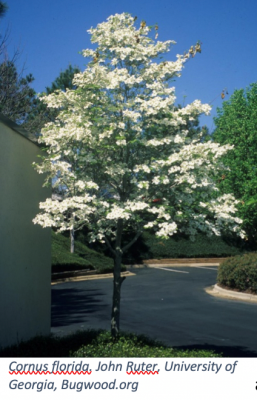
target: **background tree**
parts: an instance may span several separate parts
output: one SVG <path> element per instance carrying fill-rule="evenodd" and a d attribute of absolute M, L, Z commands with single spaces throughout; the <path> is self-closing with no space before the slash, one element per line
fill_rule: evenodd
<path fill-rule="evenodd" d="M 0 112 L 15 122 L 21 124 L 25 122 L 30 111 L 36 105 L 35 92 L 30 86 L 34 79 L 31 73 L 23 77 L 23 70 L 18 73 L 17 62 L 19 56 L 19 52 L 17 49 L 11 58 L 8 56 L 7 47 L 7 40 L 9 36 L 9 32 L 8 31 L 0 36 L 1 41 L 0 44 L 0 54 L 1 58 L 0 65 Z M 8 8 L 5 2 L 0 2 L 0 19 L 4 16 Z"/>
<path fill-rule="evenodd" d="M 174 109 L 174 88 L 169 85 L 180 73 L 186 60 L 200 50 L 199 45 L 193 46 L 185 56 L 177 56 L 176 62 L 160 61 L 160 56 L 168 51 L 173 41 L 160 42 L 150 36 L 152 29 L 143 21 L 137 28 L 135 18 L 126 13 L 109 17 L 107 21 L 89 30 L 92 42 L 97 44 L 97 49 L 83 50 L 83 55 L 92 59 L 84 72 L 76 75 L 74 81 L 77 89 L 56 92 L 43 98 L 47 105 L 60 110 L 57 120 L 45 127 L 39 140 L 47 146 L 47 152 L 42 163 L 37 166 L 38 172 L 47 174 L 46 185 L 53 177 L 57 177 L 55 185 L 65 187 L 65 197 L 61 200 L 48 199 L 39 205 L 42 210 L 33 221 L 45 227 L 54 227 L 61 231 L 77 229 L 87 225 L 91 233 L 91 240 L 101 239 L 108 245 L 114 259 L 114 278 L 111 326 L 112 335 L 117 337 L 119 329 L 121 283 L 125 280 L 121 276 L 121 262 L 124 254 L 147 228 L 154 229 L 157 236 L 168 237 L 179 231 L 185 232 L 193 238 L 198 231 L 219 235 L 223 227 L 240 233 L 239 219 L 233 217 L 236 203 L 231 195 L 219 196 L 213 177 L 223 166 L 218 159 L 230 149 L 230 145 L 222 146 L 215 143 L 202 143 L 200 138 L 188 136 L 187 119 L 192 120 L 202 113 L 209 113 L 210 107 L 197 100 L 181 109 Z M 131 227 L 136 233 L 129 243 L 124 244 L 123 239 L 124 230 Z"/>
<path fill-rule="evenodd" d="M 54 80 L 50 87 L 46 87 L 46 93 L 47 95 L 52 93 L 58 90 L 65 91 L 68 89 L 71 90 L 75 90 L 77 87 L 73 82 L 74 75 L 82 71 L 76 66 L 72 66 L 71 63 L 65 70 L 60 72 L 59 76 Z"/>
<path fill-rule="evenodd" d="M 4 33 L 5 34 L 0 33 L 0 57 L 3 54 L 6 48 L 6 44 L 8 37 L 8 31 Z M 8 8 L 7 4 L 3 2 L 0 2 L 0 19 L 5 15 Z"/>
<path fill-rule="evenodd" d="M 236 90 L 228 101 L 224 101 L 222 107 L 217 109 L 217 116 L 214 120 L 216 128 L 212 136 L 212 141 L 223 144 L 230 144 L 234 146 L 234 150 L 223 156 L 223 161 L 226 168 L 221 173 L 219 177 L 218 186 L 222 193 L 234 193 L 235 197 L 240 201 L 238 205 L 238 214 L 243 220 L 243 227 L 247 234 L 250 244 L 256 247 L 257 237 L 257 204 L 253 200 L 257 198 L 257 83 L 254 83 L 245 89 Z"/>
<path fill-rule="evenodd" d="M 43 96 L 47 94 L 48 95 L 58 90 L 65 91 L 68 89 L 72 90 L 76 88 L 73 83 L 74 75 L 80 71 L 79 67 L 69 65 L 65 70 L 60 72 L 59 76 L 54 80 L 50 87 L 46 87 L 46 91 L 36 96 L 34 91 L 34 101 L 26 120 L 24 124 L 24 128 L 29 132 L 33 134 L 38 138 L 42 129 L 46 123 L 54 121 L 58 116 L 59 110 L 56 108 L 49 108 L 39 99 Z"/>
<path fill-rule="evenodd" d="M 15 64 L 15 61 L 6 59 L 0 65 L 0 112 L 18 124 L 22 124 L 23 128 L 32 134 L 37 138 L 38 137 L 43 126 L 47 123 L 56 119 L 58 115 L 59 110 L 49 108 L 40 101 L 40 96 L 38 97 L 31 85 L 34 79 L 31 73 L 23 77 L 21 72 L 19 73 Z M 81 70 L 76 67 L 69 66 L 65 71 L 61 72 L 51 86 L 46 88 L 46 92 L 41 95 L 53 93 L 56 90 L 66 90 L 66 88 L 75 88 L 72 83 L 73 75 Z"/>
<path fill-rule="evenodd" d="M 34 89 L 30 86 L 34 79 L 30 73 L 23 78 L 19 72 L 18 74 L 17 68 L 14 62 L 7 59 L 0 64 L 0 112 L 15 122 L 19 124 L 25 123 L 28 115 L 33 107 L 35 106 L 36 102 Z"/>

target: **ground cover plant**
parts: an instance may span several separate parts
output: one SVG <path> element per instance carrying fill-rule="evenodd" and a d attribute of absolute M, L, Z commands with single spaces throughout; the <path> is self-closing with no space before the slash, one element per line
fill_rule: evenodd
<path fill-rule="evenodd" d="M 126 333 L 120 333 L 119 339 L 112 339 L 110 332 L 104 331 L 89 330 L 80 332 L 64 337 L 37 337 L 26 342 L 22 343 L 17 346 L 12 346 L 0 351 L 0 357 L 92 357 L 221 357 L 221 355 L 211 350 L 189 350 L 173 349 L 162 344 L 145 336 Z"/>
<path fill-rule="evenodd" d="M 227 288 L 249 293 L 257 294 L 257 253 L 251 253 L 240 256 L 232 257 L 228 259 L 221 263 L 218 269 L 218 276 L 217 280 L 219 285 Z"/>
<path fill-rule="evenodd" d="M 153 229 L 158 237 L 167 238 L 180 231 L 193 238 L 199 231 L 207 235 L 220 235 L 222 229 L 244 235 L 240 228 L 241 220 L 235 216 L 236 202 L 233 196 L 228 194 L 220 196 L 214 177 L 224 168 L 219 158 L 233 147 L 229 145 L 222 146 L 212 142 L 203 143 L 200 132 L 194 134 L 186 129 L 188 122 L 197 118 L 203 113 L 208 114 L 211 107 L 197 100 L 180 108 L 176 107 L 173 80 L 180 76 L 183 66 L 191 57 L 201 52 L 201 43 L 197 43 L 183 55 L 178 55 L 175 61 L 164 60 L 163 56 L 175 42 L 171 40 L 163 42 L 158 40 L 158 26 L 148 27 L 145 21 L 139 22 L 128 13 L 112 15 L 106 21 L 89 30 L 94 48 L 81 52 L 89 60 L 86 70 L 75 75 L 73 82 L 76 89 L 56 92 L 42 98 L 47 105 L 61 110 L 56 120 L 45 125 L 39 140 L 47 148 L 41 163 L 35 166 L 39 173 L 46 173 L 46 183 L 62 189 L 64 194 L 61 200 L 50 198 L 40 204 L 41 211 L 33 221 L 42 226 L 73 232 L 87 225 L 91 240 L 101 240 L 107 244 L 114 260 L 114 274 L 111 331 L 113 336 L 117 336 L 119 331 L 121 286 L 124 279 L 121 275 L 121 266 L 124 255 L 142 234 L 145 229 Z M 130 228 L 136 233 L 129 243 L 124 244 L 124 231 Z"/>

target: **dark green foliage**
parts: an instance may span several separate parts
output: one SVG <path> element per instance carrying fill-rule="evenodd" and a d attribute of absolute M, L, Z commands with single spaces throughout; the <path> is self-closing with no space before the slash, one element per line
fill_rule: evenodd
<path fill-rule="evenodd" d="M 218 282 L 221 286 L 225 286 L 232 289 L 236 289 L 240 291 L 252 293 L 257 294 L 257 253 L 250 253 L 240 256 L 233 257 L 221 263 L 218 270 Z"/>
<path fill-rule="evenodd" d="M 0 357 L 69 357 L 69 352 L 77 350 L 81 346 L 86 343 L 91 343 L 96 336 L 100 332 L 92 330 L 80 332 L 63 337 L 64 338 L 49 336 L 39 336 L 29 340 L 29 341 L 19 343 L 18 345 L 14 345 L 0 350 Z"/>
<path fill-rule="evenodd" d="M 10 32 L 8 28 L 5 33 L 0 32 L 0 107 L 0 113 L 7 117 L 18 124 L 22 124 L 25 123 L 31 110 L 35 107 L 36 103 L 35 91 L 31 88 L 31 84 L 34 80 L 32 73 L 22 77 L 23 71 L 19 72 L 16 63 L 20 54 L 19 50 L 15 50 L 13 56 L 9 59 L 7 47 Z M 0 1 L 0 19 L 4 16 L 9 6 L 4 2 Z"/>
<path fill-rule="evenodd" d="M 144 256 L 148 251 L 148 247 L 144 241 L 143 236 L 140 236 L 134 245 L 128 251 L 124 253 L 123 259 L 123 263 L 126 264 L 141 262 L 145 258 Z M 77 241 L 78 241 L 88 246 L 94 250 L 109 257 L 112 257 L 112 254 L 108 247 L 105 243 L 96 242 L 88 244 L 88 231 L 85 227 L 80 231 L 79 231 L 76 237 Z M 135 232 L 126 230 L 123 234 L 123 246 L 127 245 L 135 236 Z"/>
<path fill-rule="evenodd" d="M 76 351 L 70 354 L 71 356 L 78 357 L 215 357 L 219 356 L 212 351 L 200 350 L 178 350 L 165 346 L 159 342 L 150 339 L 145 336 L 125 333 L 121 333 L 117 339 L 113 339 L 110 332 L 102 332 L 89 344 L 83 346 Z"/>
<path fill-rule="evenodd" d="M 66 70 L 60 72 L 60 74 L 54 81 L 51 85 L 50 87 L 46 87 L 46 94 L 48 95 L 52 93 L 57 90 L 66 91 L 67 89 L 74 90 L 76 89 L 76 87 L 73 83 L 72 80 L 73 82 L 74 75 L 80 72 L 80 70 L 78 67 L 69 65 Z"/>
<path fill-rule="evenodd" d="M 212 257 L 223 257 L 240 254 L 240 249 L 226 243 L 221 237 L 215 236 L 209 238 L 202 234 L 198 234 L 195 241 L 193 242 L 188 238 L 183 237 L 171 238 L 166 240 L 157 237 L 153 234 L 146 232 L 142 237 L 144 244 L 148 249 L 145 253 L 141 253 L 141 257 L 145 259 L 164 258 L 179 258 Z"/>
<path fill-rule="evenodd" d="M 123 263 L 126 264 L 141 263 L 144 259 L 179 258 L 213 257 L 227 257 L 241 254 L 250 249 L 242 248 L 242 243 L 238 238 L 230 237 L 224 238 L 216 236 L 209 238 L 206 235 L 198 234 L 195 241 L 193 242 L 188 238 L 181 235 L 177 235 L 167 240 L 159 238 L 153 233 L 145 231 L 128 251 L 124 254 Z M 110 251 L 106 245 L 95 242 L 92 247 L 96 251 L 111 257 Z M 80 230 L 76 239 L 88 246 L 87 238 L 87 234 Z M 134 237 L 135 233 L 133 232 L 125 232 L 124 237 L 124 245 Z"/>
<path fill-rule="evenodd" d="M 52 233 L 52 266 L 53 272 L 60 272 L 69 270 L 84 269 L 89 269 L 96 270 L 96 273 L 105 273 L 113 271 L 113 260 L 106 256 L 88 248 L 87 246 L 77 241 L 75 247 L 75 254 L 70 253 L 70 242 L 69 238 L 59 234 Z M 125 269 L 123 266 L 123 270 Z"/>
<path fill-rule="evenodd" d="M 257 159 L 257 83 L 254 83 L 247 88 L 235 91 L 229 101 L 224 101 L 222 107 L 217 109 L 217 117 L 214 119 L 216 128 L 212 136 L 213 140 L 221 144 L 230 144 L 234 145 L 234 149 L 228 152 L 223 158 L 223 163 L 231 170 L 225 169 L 221 174 L 218 181 L 218 185 L 222 193 L 233 193 L 240 202 L 238 205 L 238 216 L 244 220 L 243 228 L 246 232 L 250 242 L 256 246 L 257 238 Z"/>
<path fill-rule="evenodd" d="M 69 239 L 59 234 L 52 233 L 52 272 L 61 272 L 70 270 L 83 269 L 89 269 L 93 270 L 94 268 L 92 264 L 88 260 L 83 258 L 76 252 L 74 254 L 70 253 L 69 248 L 70 244 Z"/>
<path fill-rule="evenodd" d="M 30 74 L 24 77 L 21 77 L 14 62 L 15 61 L 5 60 L 0 65 L 0 112 L 13 121 L 19 124 L 26 122 L 26 120 L 31 110 L 35 105 L 35 92 L 30 86 L 34 79 L 32 75 Z"/>
<path fill-rule="evenodd" d="M 120 333 L 118 340 L 113 340 L 110 333 L 105 331 L 88 330 L 60 338 L 58 337 L 37 337 L 26 342 L 22 342 L 17 346 L 12 346 L 0 351 L 0 357 L 82 357 L 222 357 L 220 355 L 211 350 L 179 350 L 170 348 L 165 346 L 160 343 L 143 336 L 125 333 Z"/>
<path fill-rule="evenodd" d="M 3 35 L 0 31 L 0 54 L 1 58 L 0 65 L 0 112 L 11 120 L 19 124 L 25 123 L 31 110 L 35 107 L 36 103 L 35 91 L 31 88 L 31 84 L 34 80 L 32 73 L 22 77 L 24 71 L 18 72 L 16 64 L 20 54 L 18 50 L 16 50 L 11 59 L 7 55 L 7 44 L 9 37 L 9 29 Z M 9 6 L 4 2 L 0 1 L 0 19 L 4 16 Z"/>

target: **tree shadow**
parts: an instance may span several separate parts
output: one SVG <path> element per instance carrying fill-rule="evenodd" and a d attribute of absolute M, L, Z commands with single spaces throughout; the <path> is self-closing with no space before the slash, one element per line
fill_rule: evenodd
<path fill-rule="evenodd" d="M 89 289 L 85 290 L 70 288 L 62 289 L 52 290 L 51 324 L 52 327 L 66 326 L 72 324 L 88 322 L 91 314 L 99 314 L 99 317 L 110 314 L 110 311 L 108 312 L 110 305 L 103 300 L 105 293 L 96 289 Z"/>

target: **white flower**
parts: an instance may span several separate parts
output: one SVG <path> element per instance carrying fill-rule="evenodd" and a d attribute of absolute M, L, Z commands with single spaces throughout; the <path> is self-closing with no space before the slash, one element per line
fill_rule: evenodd
<path fill-rule="evenodd" d="M 116 143 L 118 146 L 126 146 L 126 140 L 124 139 L 120 140 L 117 140 Z"/>
<path fill-rule="evenodd" d="M 177 226 L 175 222 L 169 223 L 166 222 L 158 224 L 159 228 L 160 228 L 159 231 L 157 231 L 156 235 L 162 237 L 166 237 L 171 236 L 175 233 L 177 232 Z"/>

